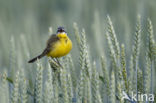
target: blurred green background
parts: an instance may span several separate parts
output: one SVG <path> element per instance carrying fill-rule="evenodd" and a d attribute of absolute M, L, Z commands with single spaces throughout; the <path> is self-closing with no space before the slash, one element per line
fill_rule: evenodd
<path fill-rule="evenodd" d="M 156 27 L 156 0 L 0 0 L 0 67 L 0 71 L 5 68 L 12 67 L 9 64 L 11 60 L 9 59 L 12 52 L 16 55 L 14 57 L 16 61 L 13 61 L 17 64 L 18 68 L 30 66 L 27 63 L 28 60 L 33 57 L 42 52 L 45 46 L 46 41 L 49 36 L 49 30 L 48 32 L 49 27 L 53 27 L 53 33 L 55 33 L 58 26 L 64 26 L 66 29 L 69 36 L 72 40 L 74 45 L 71 53 L 75 61 L 79 60 L 76 55 L 78 54 L 78 50 L 75 41 L 74 35 L 73 22 L 77 23 L 80 29 L 84 28 L 86 32 L 87 38 L 89 45 L 90 52 L 93 58 L 91 59 L 97 59 L 100 53 L 98 52 L 105 50 L 106 54 L 107 54 L 106 42 L 106 38 L 105 34 L 106 30 L 106 16 L 109 14 L 113 22 L 114 27 L 116 31 L 117 37 L 120 43 L 125 43 L 126 47 L 126 52 L 127 52 L 126 56 L 130 57 L 131 47 L 133 43 L 132 39 L 135 32 L 136 19 L 138 14 L 140 14 L 142 19 L 142 23 L 143 35 L 147 35 L 146 29 L 147 30 L 146 26 L 147 18 L 150 18 L 153 24 L 154 28 Z M 15 49 L 11 50 L 12 45 L 14 45 L 10 40 L 14 37 L 15 44 Z M 142 36 L 142 40 L 145 40 L 144 36 Z M 141 55 L 145 55 L 142 52 Z M 153 30 L 156 32 L 156 29 Z"/>

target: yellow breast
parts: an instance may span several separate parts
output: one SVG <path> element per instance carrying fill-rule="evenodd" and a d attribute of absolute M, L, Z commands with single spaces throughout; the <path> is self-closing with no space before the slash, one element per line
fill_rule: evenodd
<path fill-rule="evenodd" d="M 59 40 L 55 43 L 54 44 L 51 51 L 46 55 L 52 57 L 54 58 L 61 57 L 66 55 L 71 51 L 72 47 L 72 43 L 70 39 L 69 39 L 67 35 L 63 35 L 61 34 L 59 35 L 58 35 L 60 39 L 61 40 Z"/>

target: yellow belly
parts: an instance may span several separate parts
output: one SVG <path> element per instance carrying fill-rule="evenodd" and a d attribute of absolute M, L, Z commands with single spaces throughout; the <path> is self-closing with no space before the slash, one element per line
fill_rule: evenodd
<path fill-rule="evenodd" d="M 71 51 L 72 47 L 72 43 L 70 39 L 67 40 L 69 41 L 67 41 L 63 39 L 57 42 L 53 45 L 52 50 L 46 55 L 54 58 L 56 58 L 61 57 L 66 55 Z"/>

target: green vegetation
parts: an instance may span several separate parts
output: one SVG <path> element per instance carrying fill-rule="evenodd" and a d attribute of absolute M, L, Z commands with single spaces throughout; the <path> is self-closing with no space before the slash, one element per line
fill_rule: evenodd
<path fill-rule="evenodd" d="M 29 1 L 23 0 L 15 0 L 14 2 L 10 0 L 0 0 L 0 48 L 1 46 L 0 55 L 0 103 L 128 103 L 128 100 L 122 99 L 124 91 L 131 99 L 131 92 L 142 94 L 152 94 L 156 95 L 156 41 L 155 31 L 156 25 L 156 14 L 154 14 L 156 9 L 154 0 L 140 2 L 136 0 L 122 0 L 116 1 L 110 0 L 105 0 L 97 2 L 86 0 L 83 1 L 79 0 L 76 1 L 72 0 L 62 1 L 64 0 L 48 0 L 44 3 L 40 0 Z M 46 39 L 49 37 L 49 34 L 53 34 L 58 26 L 64 26 L 73 43 L 73 48 L 70 54 L 59 59 L 62 67 L 57 64 L 52 58 L 45 57 L 32 64 L 27 63 L 28 60 L 33 57 L 42 52 L 45 46 Z M 147 14 L 146 8 L 151 12 Z M 131 103 L 135 103 L 134 101 L 130 101 Z M 137 16 L 138 12 L 141 15 Z M 148 103 L 146 100 L 144 103 Z"/>

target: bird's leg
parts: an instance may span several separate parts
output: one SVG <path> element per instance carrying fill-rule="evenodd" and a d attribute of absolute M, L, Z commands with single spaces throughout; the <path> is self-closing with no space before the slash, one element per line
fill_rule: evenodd
<path fill-rule="evenodd" d="M 53 61 L 57 63 L 56 59 L 54 58 L 52 58 Z"/>
<path fill-rule="evenodd" d="M 58 58 L 52 58 L 52 60 L 60 66 L 62 67 L 62 66 L 59 61 Z"/>
<path fill-rule="evenodd" d="M 59 61 L 58 58 L 55 58 L 57 62 L 59 65 L 59 66 L 63 67 L 62 66 Z"/>

